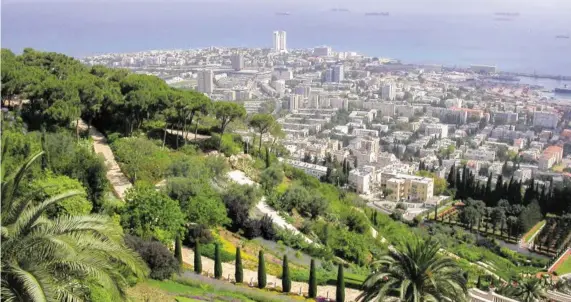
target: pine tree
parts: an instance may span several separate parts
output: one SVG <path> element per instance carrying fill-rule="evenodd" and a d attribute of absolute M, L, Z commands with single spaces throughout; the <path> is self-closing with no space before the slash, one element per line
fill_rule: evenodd
<path fill-rule="evenodd" d="M 175 243 L 175 248 L 174 255 L 178 262 L 181 267 L 183 266 L 182 247 L 182 243 L 180 238 L 180 234 L 179 236 L 177 236 Z"/>
<path fill-rule="evenodd" d="M 287 255 L 284 255 L 283 259 L 282 270 L 282 284 L 283 292 L 288 294 L 291 290 L 291 282 L 289 273 L 289 269 Z"/>
<path fill-rule="evenodd" d="M 241 256 L 241 251 L 240 247 L 237 247 L 236 250 L 235 269 L 235 279 L 236 283 L 242 283 L 243 281 L 243 270 Z"/>
<path fill-rule="evenodd" d="M 343 267 L 340 263 L 338 266 L 338 270 L 336 288 L 336 302 L 344 302 L 345 300 L 345 285 L 344 278 Z"/>
<path fill-rule="evenodd" d="M 261 249 L 259 252 L 258 277 L 258 288 L 262 289 L 266 287 L 266 273 L 264 255 L 264 253 Z"/>
<path fill-rule="evenodd" d="M 202 266 L 201 257 L 200 244 L 198 240 L 198 239 L 196 240 L 194 251 L 194 269 L 195 273 L 200 274 L 202 273 Z"/>
<path fill-rule="evenodd" d="M 315 299 L 317 296 L 317 289 L 316 276 L 315 263 L 314 259 L 311 259 L 310 266 L 309 285 L 308 293 L 309 297 Z"/>
<path fill-rule="evenodd" d="M 215 246 L 215 262 L 214 275 L 216 279 L 220 279 L 222 276 L 222 268 L 220 252 L 220 247 L 218 243 L 216 243 Z"/>

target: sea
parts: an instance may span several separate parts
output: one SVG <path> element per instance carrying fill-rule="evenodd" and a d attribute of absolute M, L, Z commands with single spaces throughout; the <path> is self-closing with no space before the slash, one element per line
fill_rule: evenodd
<path fill-rule="evenodd" d="M 509 17 L 496 15 L 492 13 L 414 12 L 401 11 L 391 12 L 389 16 L 365 16 L 365 11 L 334 12 L 326 6 L 318 8 L 314 5 L 306 9 L 299 5 L 289 8 L 286 1 L 278 8 L 263 1 L 250 6 L 240 1 L 179 2 L 175 1 L 74 1 L 60 2 L 46 1 L 34 2 L 7 0 L 2 3 L 1 46 L 19 53 L 25 46 L 41 50 L 60 52 L 77 57 L 116 52 L 130 52 L 157 49 L 184 49 L 214 46 L 233 47 L 271 47 L 273 30 L 286 30 L 288 48 L 309 48 L 321 45 L 331 46 L 334 51 L 354 51 L 371 56 L 398 59 L 405 63 L 438 64 L 462 67 L 474 64 L 493 65 L 505 71 L 571 76 L 571 39 L 555 38 L 559 35 L 571 35 L 571 16 L 567 14 L 546 15 L 532 12 Z M 563 83 L 553 81 L 547 86 L 557 86 Z M 277 15 L 278 10 L 290 15 Z"/>

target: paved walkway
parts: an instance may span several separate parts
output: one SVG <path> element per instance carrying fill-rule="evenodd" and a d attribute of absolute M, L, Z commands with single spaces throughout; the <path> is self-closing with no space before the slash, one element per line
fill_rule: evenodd
<path fill-rule="evenodd" d="M 127 177 L 124 175 L 115 159 L 114 155 L 104 135 L 92 126 L 90 129 L 89 134 L 93 140 L 93 146 L 95 153 L 103 155 L 106 165 L 108 169 L 107 173 L 107 177 L 110 182 L 117 197 L 122 200 L 124 199 L 126 190 L 132 187 L 132 185 Z M 80 120 L 78 125 L 80 130 L 87 130 L 88 126 L 83 120 Z"/>
<path fill-rule="evenodd" d="M 318 296 L 334 298 L 336 291 L 336 287 L 329 285 L 317 286 Z M 226 263 L 222 262 L 223 278 L 227 281 L 229 276 L 233 282 L 235 274 L 235 263 Z M 214 271 L 214 262 L 211 258 L 201 257 L 202 261 L 203 273 L 205 272 L 210 276 L 212 276 Z M 243 269 L 244 283 L 251 283 L 255 285 L 257 281 L 257 271 L 247 270 L 249 269 Z M 307 294 L 308 290 L 308 283 L 292 281 L 292 292 L 299 293 L 300 289 L 302 293 Z M 183 252 L 183 261 L 192 266 L 194 262 L 194 254 L 192 249 L 183 247 L 182 254 Z M 346 288 L 345 291 L 346 301 L 355 301 L 360 292 L 359 290 Z M 276 284 L 281 287 L 281 279 L 275 276 L 267 275 L 267 286 L 272 288 Z"/>
<path fill-rule="evenodd" d="M 211 137 L 212 136 L 198 134 L 194 135 L 196 134 L 192 132 L 187 132 L 183 134 L 183 131 L 181 130 L 167 129 L 167 133 L 181 136 L 182 137 L 186 136 L 186 140 L 190 141 L 199 140 L 205 140 Z"/>
<path fill-rule="evenodd" d="M 271 217 L 274 224 L 284 229 L 286 229 L 294 233 L 294 234 L 303 236 L 304 240 L 312 245 L 313 241 L 302 233 L 294 226 L 289 223 L 275 210 L 270 207 L 265 201 L 265 197 L 263 196 L 260 201 L 256 204 L 256 208 L 262 213 Z M 243 172 L 239 170 L 234 170 L 227 173 L 228 177 L 238 184 L 243 185 L 258 185 L 253 181 Z"/>

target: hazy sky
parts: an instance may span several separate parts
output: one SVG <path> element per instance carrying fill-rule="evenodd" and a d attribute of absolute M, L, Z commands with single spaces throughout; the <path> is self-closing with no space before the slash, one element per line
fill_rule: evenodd
<path fill-rule="evenodd" d="M 563 14 L 567 14 L 571 19 L 571 0 L 353 0 L 349 1 L 345 0 L 4 0 L 3 4 L 18 2 L 102 2 L 110 1 L 117 2 L 157 2 L 166 3 L 175 1 L 180 2 L 215 2 L 222 3 L 226 2 L 237 3 L 242 2 L 245 7 L 251 5 L 269 5 L 279 7 L 295 9 L 303 9 L 304 7 L 314 9 L 327 9 L 335 7 L 346 8 L 353 10 L 412 11 L 419 12 L 425 11 L 430 12 L 488 12 L 505 11 L 525 13 L 541 13 L 545 12 Z"/>

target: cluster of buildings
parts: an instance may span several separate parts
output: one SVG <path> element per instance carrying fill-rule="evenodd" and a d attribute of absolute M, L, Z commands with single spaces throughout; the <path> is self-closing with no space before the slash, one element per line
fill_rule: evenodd
<path fill-rule="evenodd" d="M 287 49 L 286 31 L 275 31 L 267 48 L 210 48 L 190 50 L 153 51 L 125 54 L 110 54 L 85 58 L 84 63 L 130 68 L 136 72 L 157 75 L 176 87 L 190 88 L 206 94 L 215 101 L 223 100 L 241 102 L 251 114 L 271 107 L 286 136 L 281 142 L 290 152 L 289 163 L 318 178 L 328 171 L 320 164 L 328 155 L 338 162 L 347 161 L 353 166 L 349 174 L 349 184 L 355 191 L 394 201 L 426 202 L 434 198 L 434 179 L 415 175 L 421 161 L 438 177 L 445 177 L 452 166 L 466 166 L 484 182 L 488 175 L 506 174 L 506 164 L 510 169 L 508 176 L 524 182 L 532 178 L 548 183 L 561 181 L 570 176 L 565 170 L 571 163 L 564 150 L 571 150 L 571 130 L 567 129 L 570 115 L 568 105 L 544 95 L 540 88 L 513 83 L 500 83 L 488 79 L 499 71 L 493 66 L 472 66 L 466 69 L 455 69 L 434 65 L 405 64 L 391 59 L 369 57 L 353 52 L 338 52 L 326 45 L 303 50 Z M 312 158 L 312 164 L 303 161 L 308 155 Z"/>

